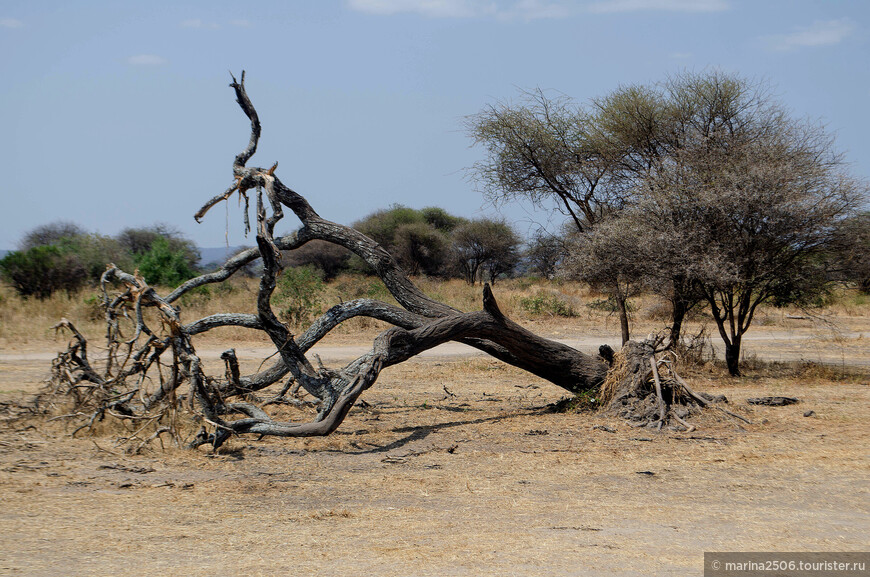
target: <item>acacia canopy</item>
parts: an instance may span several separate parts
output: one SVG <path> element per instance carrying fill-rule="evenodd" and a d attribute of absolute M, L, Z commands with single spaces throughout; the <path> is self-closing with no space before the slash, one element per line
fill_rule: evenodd
<path fill-rule="evenodd" d="M 684 73 L 652 85 L 625 86 L 586 105 L 577 105 L 565 98 L 548 99 L 542 91 L 526 94 L 520 104 L 492 105 L 466 121 L 471 137 L 486 150 L 486 158 L 473 167 L 473 173 L 485 195 L 498 202 L 524 200 L 563 212 L 574 225 L 572 253 L 566 261 L 569 275 L 610 288 L 620 307 L 624 343 L 629 337 L 626 299 L 634 286 L 646 285 L 672 302 L 671 343 L 676 343 L 685 314 L 701 301 L 709 306 L 725 345 L 729 371 L 738 375 L 739 344 L 761 302 L 805 303 L 823 290 L 825 277 L 819 263 L 820 255 L 831 246 L 840 222 L 852 215 L 866 197 L 867 184 L 851 178 L 831 138 L 818 123 L 792 118 L 764 85 L 721 72 Z"/>

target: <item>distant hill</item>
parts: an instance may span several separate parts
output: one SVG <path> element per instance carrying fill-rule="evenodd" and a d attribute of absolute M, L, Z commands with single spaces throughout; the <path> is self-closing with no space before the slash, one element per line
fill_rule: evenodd
<path fill-rule="evenodd" d="M 218 263 L 222 264 L 231 256 L 244 247 L 238 246 L 234 246 L 232 247 L 221 247 L 207 248 L 199 247 L 198 249 L 201 255 L 199 265 L 203 266 L 214 263 Z"/>

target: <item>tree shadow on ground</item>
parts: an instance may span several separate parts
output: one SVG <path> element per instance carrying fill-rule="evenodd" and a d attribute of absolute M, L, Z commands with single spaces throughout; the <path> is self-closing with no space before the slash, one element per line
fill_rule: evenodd
<path fill-rule="evenodd" d="M 401 427 L 391 429 L 392 432 L 404 433 L 407 432 L 411 434 L 387 444 L 360 451 L 340 451 L 350 454 L 358 455 L 386 453 L 400 448 L 410 443 L 422 440 L 426 438 L 431 434 L 446 429 L 467 425 L 473 425 L 489 423 L 495 423 L 519 416 L 525 416 L 530 413 L 522 412 L 524 413 L 514 413 L 490 417 L 467 420 L 452 421 L 433 425 L 428 425 Z"/>

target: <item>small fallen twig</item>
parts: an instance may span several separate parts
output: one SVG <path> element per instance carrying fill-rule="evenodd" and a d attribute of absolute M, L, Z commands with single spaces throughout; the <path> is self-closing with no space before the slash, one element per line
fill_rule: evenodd
<path fill-rule="evenodd" d="M 161 449 L 165 450 L 162 440 L 161 435 L 165 433 L 172 433 L 172 429 L 168 427 L 161 427 L 155 431 L 152 435 L 142 441 L 136 448 L 133 452 L 134 454 L 138 454 L 145 445 L 149 443 L 155 439 L 159 440 L 161 445 Z"/>

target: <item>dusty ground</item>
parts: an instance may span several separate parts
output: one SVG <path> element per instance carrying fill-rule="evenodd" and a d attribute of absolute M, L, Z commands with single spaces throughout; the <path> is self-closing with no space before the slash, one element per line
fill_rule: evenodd
<path fill-rule="evenodd" d="M 219 454 L 172 449 L 131 457 L 113 445 L 113 436 L 72 440 L 57 423 L 0 430 L 0 574 L 17 575 L 282 575 L 316 573 L 320 575 L 699 575 L 705 550 L 866 551 L 870 529 L 870 444 L 870 376 L 838 379 L 832 370 L 753 374 L 741 379 L 726 379 L 714 370 L 691 375 L 697 389 L 728 395 L 732 409 L 752 419 L 752 426 L 710 414 L 693 434 L 639 430 L 595 414 L 552 414 L 545 406 L 563 396 L 560 389 L 490 359 L 433 355 L 387 370 L 364 398 L 371 407 L 354 409 L 338 433 L 327 439 L 279 440 L 232 439 Z M 34 350 L 0 356 L 0 389 L 7 398 L 35 389 L 47 366 Z M 801 404 L 779 408 L 749 408 L 746 397 L 772 394 L 798 396 Z M 593 428 L 594 424 L 617 428 L 615 433 Z"/>

